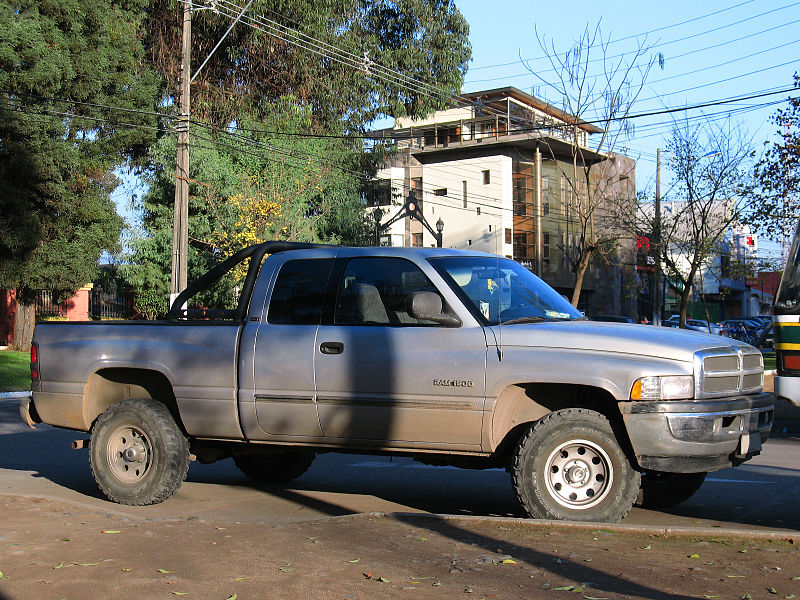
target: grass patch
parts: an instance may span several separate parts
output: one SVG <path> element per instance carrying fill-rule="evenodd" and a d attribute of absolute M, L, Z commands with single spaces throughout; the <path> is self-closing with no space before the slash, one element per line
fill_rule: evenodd
<path fill-rule="evenodd" d="M 6 350 L 0 352 L 0 391 L 27 391 L 31 389 L 30 366 L 30 354 L 26 352 L 18 352 Z"/>

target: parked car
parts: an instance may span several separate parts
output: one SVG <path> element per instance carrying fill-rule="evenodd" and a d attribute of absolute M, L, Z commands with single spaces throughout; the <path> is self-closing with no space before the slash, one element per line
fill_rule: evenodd
<path fill-rule="evenodd" d="M 686 323 L 686 329 L 719 335 L 725 335 L 725 328 L 718 323 L 712 322 L 711 321 L 710 326 L 708 321 L 704 320 L 687 318 Z M 672 315 L 669 319 L 662 321 L 662 325 L 670 327 L 679 327 L 680 318 L 679 315 Z"/>
<path fill-rule="evenodd" d="M 19 410 L 24 421 L 89 432 L 90 468 L 99 487 L 110 500 L 142 506 L 164 501 L 181 487 L 191 459 L 207 464 L 230 457 L 246 476 L 260 482 L 287 482 L 304 474 L 318 452 L 351 452 L 411 456 L 422 463 L 470 468 L 507 468 L 520 508 L 534 518 L 619 522 L 634 504 L 660 508 L 687 500 L 701 485 L 706 473 L 739 464 L 758 454 L 772 427 L 774 396 L 763 392 L 763 358 L 758 349 L 701 334 L 587 320 L 552 288 L 515 261 L 487 254 L 440 248 L 355 248 L 269 241 L 242 250 L 207 272 L 176 297 L 164 321 L 73 322 L 37 324 L 31 351 L 32 398 L 24 397 Z M 240 269 L 248 274 L 238 291 L 226 276 Z M 219 293 L 218 307 L 208 307 L 209 289 Z"/>

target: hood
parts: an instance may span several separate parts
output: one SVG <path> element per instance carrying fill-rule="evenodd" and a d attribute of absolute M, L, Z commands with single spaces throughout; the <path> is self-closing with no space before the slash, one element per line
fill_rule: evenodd
<path fill-rule="evenodd" d="M 509 346 L 589 350 L 658 357 L 687 362 L 692 361 L 694 352 L 704 349 L 728 347 L 731 352 L 744 344 L 730 338 L 687 330 L 655 326 L 588 321 L 557 321 L 492 327 L 495 338 L 504 348 Z"/>

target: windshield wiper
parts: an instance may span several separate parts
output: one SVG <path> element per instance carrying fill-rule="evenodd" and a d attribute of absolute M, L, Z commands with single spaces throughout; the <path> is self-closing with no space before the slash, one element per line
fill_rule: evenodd
<path fill-rule="evenodd" d="M 545 317 L 539 316 L 527 316 L 515 318 L 507 321 L 502 321 L 498 324 L 503 325 L 507 325 L 524 323 L 528 323 L 541 322 L 546 320 Z"/>

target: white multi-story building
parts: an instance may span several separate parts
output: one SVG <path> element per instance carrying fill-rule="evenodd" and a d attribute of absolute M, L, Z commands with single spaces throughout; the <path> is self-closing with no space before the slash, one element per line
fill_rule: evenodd
<path fill-rule="evenodd" d="M 397 119 L 393 127 L 373 134 L 397 140 L 398 152 L 380 172 L 369 204 L 381 210 L 380 223 L 394 222 L 380 230 L 380 243 L 395 246 L 435 246 L 437 223 L 441 231 L 442 246 L 478 250 L 508 256 L 522 263 L 563 293 L 570 294 L 575 281 L 571 265 L 580 230 L 575 210 L 581 199 L 572 161 L 577 147 L 580 166 L 604 162 L 604 178 L 613 170 L 615 183 L 631 199 L 635 198 L 635 162 L 623 156 L 600 154 L 589 148 L 589 136 L 603 131 L 593 125 L 576 119 L 551 105 L 513 87 L 464 94 L 460 107 L 439 111 L 427 119 Z M 630 275 L 622 273 L 619 265 L 592 266 L 585 280 L 581 306 L 593 312 L 635 315 L 635 277 L 630 259 Z M 419 220 L 407 217 L 394 220 L 412 191 L 418 208 L 433 231 L 428 230 Z"/>

